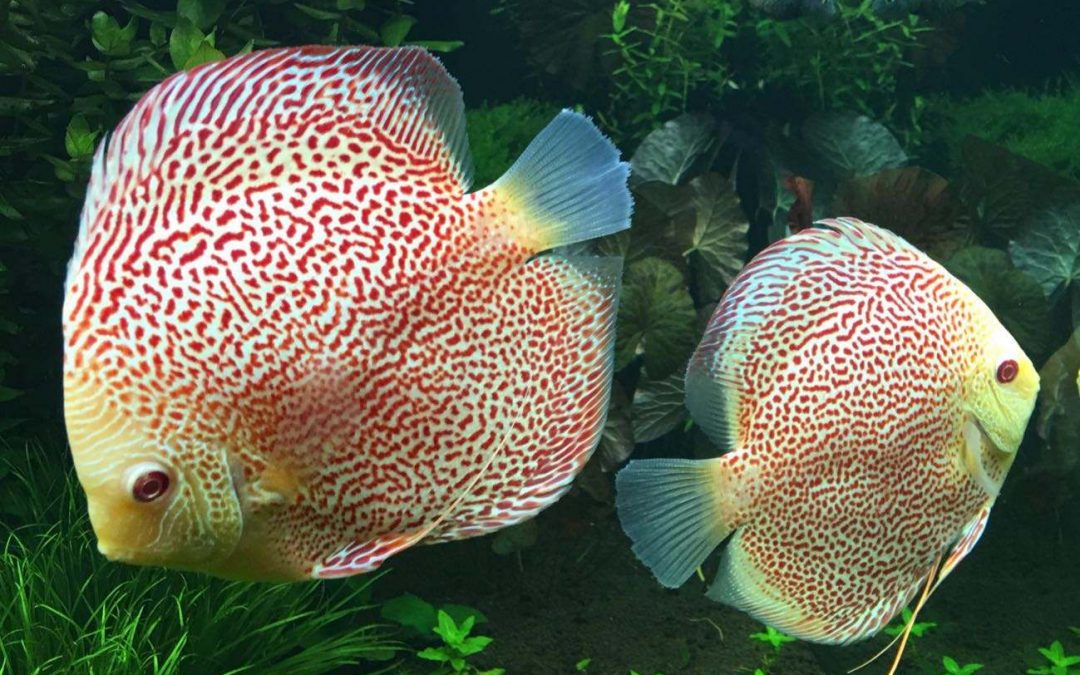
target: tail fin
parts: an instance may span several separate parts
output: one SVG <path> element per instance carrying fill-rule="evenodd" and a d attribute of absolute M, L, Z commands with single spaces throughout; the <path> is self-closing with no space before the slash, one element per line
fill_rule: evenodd
<path fill-rule="evenodd" d="M 727 474 L 729 464 L 724 456 L 708 460 L 656 459 L 631 462 L 616 475 L 616 506 L 622 527 L 633 542 L 633 551 L 664 586 L 672 588 L 682 585 L 736 526 L 731 522 L 733 510 L 727 506 L 731 494 L 724 494 L 731 481 Z"/>
<path fill-rule="evenodd" d="M 629 228 L 633 202 L 628 187 L 629 163 L 619 161 L 619 152 L 584 115 L 564 109 L 542 130 L 508 171 L 490 187 L 518 218 L 513 218 L 514 239 L 531 250 L 540 251 L 596 238 Z"/>

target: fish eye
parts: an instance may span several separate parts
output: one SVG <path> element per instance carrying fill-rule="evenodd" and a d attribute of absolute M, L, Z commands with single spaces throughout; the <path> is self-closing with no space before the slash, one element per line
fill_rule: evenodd
<path fill-rule="evenodd" d="M 1012 381 L 1018 375 L 1018 365 L 1016 361 L 1011 359 L 1009 359 L 1000 363 L 996 372 L 996 377 L 997 381 L 1004 384 Z"/>
<path fill-rule="evenodd" d="M 171 482 L 170 473 L 166 467 L 156 463 L 143 463 L 129 469 L 129 488 L 132 496 L 137 502 L 148 503 L 158 500 L 168 492 Z"/>

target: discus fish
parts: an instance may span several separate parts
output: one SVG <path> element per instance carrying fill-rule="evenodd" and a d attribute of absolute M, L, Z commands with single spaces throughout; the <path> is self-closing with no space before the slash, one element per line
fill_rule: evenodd
<path fill-rule="evenodd" d="M 560 112 L 497 183 L 470 194 L 470 163 L 460 88 L 437 61 L 422 49 L 304 47 L 261 51 L 181 72 L 149 91 L 98 149 L 66 283 L 64 391 L 70 445 L 101 552 L 113 560 L 201 571 L 229 578 L 279 580 L 335 577 L 367 572 L 411 544 L 438 542 L 480 535 L 531 517 L 564 493 L 599 441 L 609 393 L 620 260 L 542 253 L 629 227 L 628 165 L 585 116 Z"/>
<path fill-rule="evenodd" d="M 939 583 L 976 544 L 1024 434 L 1040 386 L 1037 372 L 1018 344 L 972 291 L 899 236 L 856 219 L 825 220 L 769 247 L 744 268 L 719 304 L 686 371 L 686 404 L 697 424 L 726 454 L 707 460 L 653 459 L 632 462 L 617 475 L 617 508 L 637 555 L 666 587 L 680 586 L 729 534 L 709 596 L 803 640 L 844 645 L 876 634 L 927 583 Z"/>

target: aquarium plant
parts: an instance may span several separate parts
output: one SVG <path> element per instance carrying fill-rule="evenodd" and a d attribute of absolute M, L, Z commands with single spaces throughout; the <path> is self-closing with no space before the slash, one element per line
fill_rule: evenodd
<path fill-rule="evenodd" d="M 1080 665 L 1080 655 L 1073 655 L 1067 654 L 1061 642 L 1056 640 L 1047 647 L 1041 647 L 1037 650 L 1049 664 L 1027 670 L 1028 675 L 1074 675 L 1080 672 L 1080 668 L 1072 668 L 1072 666 Z"/>
<path fill-rule="evenodd" d="M 0 672 L 137 673 L 171 674 L 193 672 L 323 673 L 369 659 L 386 660 L 403 647 L 378 624 L 369 593 L 376 577 L 361 578 L 332 588 L 327 586 L 225 582 L 205 577 L 109 563 L 97 553 L 78 484 L 72 475 L 47 466 L 43 449 L 32 447 L 0 459 L 0 504 L 5 505 L 0 527 Z M 19 505 L 17 514 L 7 510 L 12 503 Z"/>

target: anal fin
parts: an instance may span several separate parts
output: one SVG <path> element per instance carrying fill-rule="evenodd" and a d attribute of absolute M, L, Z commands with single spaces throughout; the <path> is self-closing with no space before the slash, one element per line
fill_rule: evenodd
<path fill-rule="evenodd" d="M 430 527 L 423 527 L 404 533 L 394 532 L 361 542 L 352 543 L 325 558 L 313 567 L 311 574 L 312 578 L 323 579 L 341 578 L 374 571 L 388 558 L 415 544 L 428 533 Z"/>

